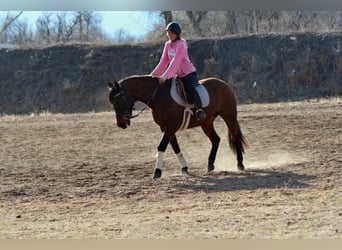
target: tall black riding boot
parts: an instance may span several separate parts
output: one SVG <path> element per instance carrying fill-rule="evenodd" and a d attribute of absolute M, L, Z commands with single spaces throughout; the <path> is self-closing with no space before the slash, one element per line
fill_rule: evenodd
<path fill-rule="evenodd" d="M 199 95 L 197 91 L 195 90 L 193 94 L 193 102 L 196 107 L 197 111 L 196 109 L 196 116 L 197 120 L 203 120 L 207 117 L 205 112 L 202 107 L 202 103 Z"/>

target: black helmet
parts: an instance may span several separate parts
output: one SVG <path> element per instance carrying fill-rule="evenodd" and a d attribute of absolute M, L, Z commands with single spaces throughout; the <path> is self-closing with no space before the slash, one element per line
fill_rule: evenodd
<path fill-rule="evenodd" d="M 178 34 L 181 34 L 182 28 L 180 24 L 176 22 L 170 22 L 165 29 L 165 31 L 170 31 L 174 32 Z"/>

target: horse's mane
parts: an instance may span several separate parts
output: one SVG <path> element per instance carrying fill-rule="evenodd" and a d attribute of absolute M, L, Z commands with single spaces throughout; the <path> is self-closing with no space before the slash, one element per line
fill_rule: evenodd
<path fill-rule="evenodd" d="M 152 79 L 152 76 L 150 75 L 133 75 L 126 77 L 122 79 L 118 82 L 120 85 L 124 82 L 128 80 L 143 80 L 143 81 Z"/>

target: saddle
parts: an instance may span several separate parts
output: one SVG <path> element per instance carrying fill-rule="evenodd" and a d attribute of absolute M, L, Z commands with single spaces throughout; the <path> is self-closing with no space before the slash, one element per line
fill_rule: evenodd
<path fill-rule="evenodd" d="M 194 108 L 194 105 L 189 103 L 186 97 L 186 94 L 183 87 L 181 82 L 177 78 L 173 78 L 170 90 L 170 93 L 173 100 L 178 104 L 184 107 L 187 107 Z M 209 96 L 207 91 L 205 87 L 200 83 L 198 83 L 195 87 L 195 88 L 198 93 L 201 99 L 203 109 L 209 105 Z"/>
<path fill-rule="evenodd" d="M 172 80 L 170 92 L 172 98 L 175 102 L 184 107 L 185 107 L 183 114 L 183 119 L 178 131 L 184 130 L 189 126 L 191 115 L 193 115 L 193 111 L 190 109 L 195 107 L 194 105 L 189 103 L 186 97 L 186 94 L 183 86 L 181 82 L 177 78 L 173 78 Z M 201 98 L 202 106 L 203 108 L 208 106 L 209 104 L 209 97 L 208 93 L 206 89 L 202 84 L 198 83 L 195 87 L 195 88 L 198 93 L 200 98 Z"/>

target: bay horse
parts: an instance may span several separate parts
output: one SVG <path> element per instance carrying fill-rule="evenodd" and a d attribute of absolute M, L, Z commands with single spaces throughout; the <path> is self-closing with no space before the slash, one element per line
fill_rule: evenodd
<path fill-rule="evenodd" d="M 177 140 L 176 133 L 181 125 L 183 118 L 184 107 L 176 103 L 170 95 L 171 79 L 167 80 L 164 84 L 160 84 L 157 78 L 142 75 L 140 76 L 130 76 L 114 83 L 108 83 L 109 91 L 109 102 L 113 105 L 116 115 L 117 126 L 123 129 L 127 128 L 131 122 L 133 108 L 135 101 L 140 101 L 144 103 L 151 109 L 154 121 L 159 125 L 163 135 L 161 140 L 157 148 L 158 153 L 152 178 L 155 179 L 162 177 L 162 172 L 163 156 L 168 144 L 170 143 L 174 152 L 176 155 L 181 166 L 181 174 L 188 174 L 188 167 L 180 148 Z M 214 121 L 218 115 L 223 119 L 228 128 L 228 135 L 230 148 L 236 154 L 238 170 L 244 170 L 243 157 L 245 141 L 237 119 L 237 105 L 235 96 L 228 84 L 217 78 L 206 78 L 199 81 L 206 89 L 210 99 L 210 103 L 205 109 L 207 116 L 205 120 L 197 120 L 192 114 L 189 124 L 187 128 L 192 128 L 200 126 L 210 140 L 212 145 L 208 160 L 208 172 L 213 171 L 216 155 L 220 142 L 220 138 L 214 128 Z"/>

